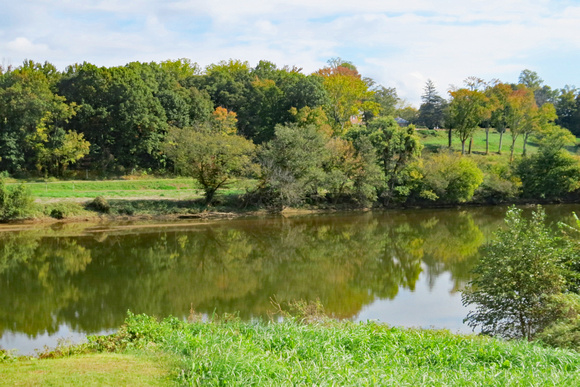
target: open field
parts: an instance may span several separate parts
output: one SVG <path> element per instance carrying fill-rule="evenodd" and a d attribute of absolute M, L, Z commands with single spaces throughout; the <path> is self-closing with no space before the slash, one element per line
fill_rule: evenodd
<path fill-rule="evenodd" d="M 417 130 L 425 151 L 435 151 L 441 148 L 447 148 L 448 144 L 448 131 L 445 129 L 432 130 L 424 129 Z M 480 129 L 475 132 L 472 150 L 473 153 L 484 154 L 486 147 L 486 138 L 484 129 Z M 500 134 L 496 131 L 490 128 L 489 135 L 489 150 L 490 154 L 498 154 Z M 509 157 L 512 139 L 509 130 L 503 135 L 502 150 L 502 155 Z M 521 156 L 523 149 L 523 136 L 519 136 L 515 144 L 514 156 Z M 527 146 L 527 150 L 528 154 L 532 154 L 536 152 L 538 148 L 538 144 L 536 143 L 534 138 L 529 138 Z M 461 143 L 458 137 L 453 134 L 452 141 L 452 149 L 456 151 L 461 151 Z M 573 154 L 577 154 L 578 150 L 577 146 L 570 146 L 566 149 Z M 467 140 L 465 147 L 467 153 L 469 144 Z"/>
<path fill-rule="evenodd" d="M 21 181 L 27 186 L 34 197 L 45 201 L 51 199 L 72 198 L 89 199 L 102 196 L 108 199 L 144 199 L 151 198 L 185 200 L 193 200 L 203 197 L 203 191 L 194 179 L 185 178 L 153 178 L 133 180 L 99 180 L 95 181 L 77 180 L 37 182 L 33 181 Z M 257 183 L 253 180 L 238 180 L 231 183 L 229 188 L 222 189 L 217 192 L 224 194 L 241 194 Z"/>

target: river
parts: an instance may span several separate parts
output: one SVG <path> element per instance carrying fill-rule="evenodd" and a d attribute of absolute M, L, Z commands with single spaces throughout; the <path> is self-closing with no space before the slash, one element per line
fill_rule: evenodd
<path fill-rule="evenodd" d="M 15 349 L 21 354 L 33 354 L 35 349 L 45 346 L 54 347 L 59 340 L 77 342 L 87 335 L 112 332 L 122 324 L 128 310 L 163 317 L 171 315 L 186 319 L 192 309 L 208 318 L 213 314 L 236 313 L 243 319 L 267 319 L 274 310 L 271 299 L 283 304 L 292 300 L 320 300 L 328 314 L 337 318 L 359 321 L 374 320 L 397 326 L 446 328 L 455 332 L 471 332 L 462 321 L 468 311 L 461 303 L 460 289 L 467 283 L 481 247 L 503 223 L 506 207 L 449 208 L 291 216 L 274 216 L 211 221 L 116 223 L 60 223 L 42 227 L 3 226 L 0 231 L 0 349 Z M 580 205 L 554 205 L 545 207 L 551 221 L 569 221 L 573 211 L 580 212 Z"/>

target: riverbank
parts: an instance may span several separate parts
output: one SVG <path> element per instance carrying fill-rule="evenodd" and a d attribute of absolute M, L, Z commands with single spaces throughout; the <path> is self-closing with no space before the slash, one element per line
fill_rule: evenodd
<path fill-rule="evenodd" d="M 397 328 L 372 322 L 363 323 L 339 322 L 315 313 L 298 315 L 280 322 L 243 322 L 229 314 L 208 322 L 198 321 L 195 314 L 190 315 L 192 323 L 169 317 L 161 321 L 145 315 L 129 315 L 123 326 L 116 335 L 90 338 L 88 344 L 46 352 L 40 357 L 51 358 L 95 360 L 95 368 L 99 368 L 105 353 L 116 353 L 125 364 L 127 375 L 152 375 L 153 384 L 232 385 L 410 385 L 578 385 L 580 381 L 580 353 L 542 347 L 538 344 L 517 341 L 509 342 L 479 336 L 453 334 L 447 331 Z M 0 375 L 4 381 L 26 380 L 32 384 L 60 371 L 61 360 L 37 360 L 32 366 L 29 359 L 12 359 L 5 355 L 0 365 Z M 114 374 L 83 373 L 83 366 L 68 368 L 80 384 L 109 383 Z M 153 368 L 150 359 L 164 359 Z M 160 369 L 166 373 L 159 376 Z"/>
<path fill-rule="evenodd" d="M 12 223 L 23 224 L 66 222 L 75 222 L 148 221 L 152 220 L 169 221 L 184 219 L 200 219 L 204 220 L 242 217 L 280 213 L 279 208 L 270 208 L 261 203 L 254 203 L 245 194 L 255 189 L 257 184 L 257 180 L 234 180 L 229 188 L 218 190 L 214 201 L 210 207 L 204 203 L 203 192 L 193 180 L 185 178 L 138 178 L 126 177 L 118 180 L 86 181 L 81 180 L 59 181 L 22 181 L 10 180 L 8 187 L 23 183 L 33 196 L 34 202 L 27 216 Z M 572 193 L 556 200 L 513 198 L 509 200 L 474 199 L 461 203 L 450 203 L 442 201 L 420 200 L 416 199 L 405 203 L 392 203 L 387 206 L 377 203 L 369 207 L 363 207 L 354 202 L 331 203 L 323 197 L 312 198 L 298 206 L 284 209 L 280 214 L 288 216 L 299 214 L 323 213 L 341 211 L 359 211 L 416 208 L 450 208 L 495 205 L 516 205 L 562 203 L 580 203 L 580 193 Z"/>

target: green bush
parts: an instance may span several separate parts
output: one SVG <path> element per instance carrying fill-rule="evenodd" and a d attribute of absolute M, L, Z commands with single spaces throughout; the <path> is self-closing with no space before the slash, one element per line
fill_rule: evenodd
<path fill-rule="evenodd" d="M 101 213 L 109 213 L 111 208 L 111 207 L 107 200 L 101 196 L 97 196 L 93 201 L 89 203 L 87 207 L 90 209 L 94 210 Z"/>
<path fill-rule="evenodd" d="M 510 165 L 506 162 L 489 161 L 486 159 L 480 159 L 478 165 L 485 175 L 482 183 L 475 192 L 474 197 L 475 201 L 495 204 L 513 200 L 518 197 L 520 190 L 521 182 L 514 174 Z"/>
<path fill-rule="evenodd" d="M 562 294 L 552 297 L 548 306 L 549 310 L 554 314 L 557 319 L 555 322 L 549 325 L 540 333 L 536 337 L 537 341 L 541 342 L 550 346 L 554 347 L 570 349 L 580 351 L 580 296 L 572 293 Z"/>
<path fill-rule="evenodd" d="M 424 191 L 432 191 L 440 200 L 451 203 L 464 202 L 470 200 L 473 196 L 475 191 L 483 181 L 483 173 L 474 161 L 467 157 L 458 155 L 453 153 L 443 153 L 439 154 L 434 154 L 425 160 L 423 169 L 424 181 Z"/>
<path fill-rule="evenodd" d="M 516 171 L 522 182 L 522 194 L 524 197 L 535 198 L 558 199 L 571 192 L 580 188 L 580 162 L 574 157 L 562 150 L 558 151 L 554 151 L 549 148 L 544 148 L 529 158 L 522 158 L 518 165 Z"/>
<path fill-rule="evenodd" d="M 31 212 L 33 204 L 33 199 L 28 189 L 22 184 L 17 185 L 16 187 L 12 189 L 6 186 L 3 179 L 0 179 L 0 221 L 5 221 L 27 217 Z"/>

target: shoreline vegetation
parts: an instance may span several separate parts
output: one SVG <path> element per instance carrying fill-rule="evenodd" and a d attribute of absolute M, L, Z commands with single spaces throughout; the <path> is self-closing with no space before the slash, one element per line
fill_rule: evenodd
<path fill-rule="evenodd" d="M 15 358 L 0 351 L 0 375 L 3 381 L 11 385 L 28 385 L 36 383 L 82 383 L 164 385 L 228 385 L 232 384 L 257 385 L 335 384 L 340 385 L 454 385 L 467 384 L 490 385 L 577 385 L 580 381 L 580 356 L 578 352 L 544 347 L 540 344 L 521 341 L 510 342 L 483 336 L 456 334 L 443 330 L 397 328 L 371 321 L 360 323 L 333 320 L 324 316 L 319 304 L 298 302 L 298 312 L 273 321 L 244 322 L 234 315 L 213 316 L 208 322 L 192 311 L 187 322 L 171 317 L 160 320 L 150 316 L 129 313 L 124 325 L 114 335 L 88 337 L 88 343 L 42 351 L 36 361 L 28 357 Z"/>
<path fill-rule="evenodd" d="M 230 187 L 217 192 L 215 201 L 210 205 L 206 204 L 200 189 L 195 187 L 195 182 L 182 178 L 147 177 L 131 180 L 121 179 L 101 180 L 18 181 L 10 178 L 5 184 L 9 190 L 22 185 L 34 200 L 25 213 L 12 219 L 6 219 L 0 223 L 0 230 L 9 229 L 9 225 L 27 225 L 63 222 L 101 222 L 159 220 L 164 221 L 192 219 L 209 220 L 226 219 L 247 216 L 256 216 L 278 214 L 285 216 L 352 211 L 379 211 L 428 208 L 453 208 L 498 205 L 506 206 L 511 205 L 565 204 L 580 203 L 580 195 L 573 194 L 558 198 L 515 198 L 494 203 L 473 200 L 460 203 L 450 203 L 426 200 L 409 203 L 392 203 L 388 206 L 381 205 L 364 207 L 353 203 L 331 203 L 325 202 L 299 205 L 282 208 L 244 204 L 244 195 L 258 183 L 252 180 L 235 180 Z"/>

